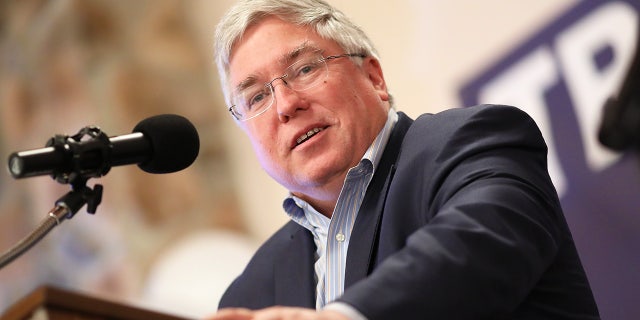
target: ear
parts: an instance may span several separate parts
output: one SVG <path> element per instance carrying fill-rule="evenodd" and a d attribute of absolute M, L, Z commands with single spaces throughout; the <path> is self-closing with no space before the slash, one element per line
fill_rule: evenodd
<path fill-rule="evenodd" d="M 363 64 L 363 70 L 367 75 L 369 80 L 382 100 L 385 101 L 389 101 L 389 95 L 380 62 L 376 58 L 369 56 L 364 59 Z"/>

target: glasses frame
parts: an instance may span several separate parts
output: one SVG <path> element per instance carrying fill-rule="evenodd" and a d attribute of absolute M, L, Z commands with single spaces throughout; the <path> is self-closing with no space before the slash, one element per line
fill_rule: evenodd
<path fill-rule="evenodd" d="M 273 82 L 277 80 L 283 80 L 284 84 L 290 88 L 285 80 L 289 75 L 286 73 L 282 75 L 277 77 L 276 77 L 269 81 L 264 84 L 264 87 L 269 88 L 271 95 L 271 101 L 268 106 L 256 114 L 252 116 L 245 118 L 237 109 L 236 104 L 235 104 L 228 108 L 229 113 L 238 121 L 244 122 L 257 117 L 261 115 L 270 109 L 274 105 L 275 101 L 275 90 L 273 86 Z M 346 54 L 331 55 L 324 57 L 320 54 L 321 58 L 317 61 L 326 63 L 328 61 L 334 60 L 339 58 L 350 57 L 356 57 L 365 58 L 367 55 L 360 53 L 344 53 Z M 293 65 L 297 63 L 297 61 L 292 64 Z M 297 92 L 297 90 L 291 89 L 293 90 Z"/>

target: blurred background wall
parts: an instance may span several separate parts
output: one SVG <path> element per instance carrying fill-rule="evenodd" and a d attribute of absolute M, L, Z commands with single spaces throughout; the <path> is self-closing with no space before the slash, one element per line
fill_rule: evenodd
<path fill-rule="evenodd" d="M 261 242 L 287 220 L 280 206 L 286 192 L 261 170 L 247 140 L 226 113 L 211 52 L 213 29 L 232 0 L 48 0 L 10 0 L 0 3 L 0 159 L 15 151 L 42 147 L 53 134 L 74 134 L 85 125 L 96 124 L 111 136 L 129 133 L 138 121 L 159 113 L 178 113 L 190 119 L 198 129 L 201 142 L 200 156 L 189 169 L 169 175 L 149 175 L 132 166 L 114 168 L 106 177 L 90 182 L 104 185 L 104 199 L 94 216 L 83 211 L 57 228 L 28 253 L 0 271 L 0 311 L 41 284 L 49 284 L 182 315 L 201 317 L 214 311 L 222 291 Z M 596 166 L 584 166 L 584 172 L 570 173 L 576 162 L 589 162 L 585 145 L 592 145 L 604 95 L 614 91 L 628 65 L 636 33 L 629 25 L 638 19 L 638 0 L 622 1 L 531 0 L 527 1 L 415 0 L 329 0 L 365 29 L 378 48 L 388 85 L 395 96 L 397 108 L 412 116 L 485 102 L 516 104 L 534 116 L 550 145 L 555 182 L 605 319 L 637 319 L 640 313 L 630 293 L 640 288 L 640 277 L 635 272 L 640 266 L 640 226 L 637 210 L 638 172 L 634 154 L 610 154 Z M 46 177 L 12 180 L 5 169 L 0 172 L 0 250 L 5 250 L 32 230 L 67 188 Z M 561 40 L 575 33 L 585 38 L 598 33 L 589 28 L 612 30 L 597 39 L 610 47 L 595 73 L 608 81 L 594 83 L 603 93 L 595 97 L 572 90 L 570 78 L 590 79 L 562 63 L 593 56 L 588 48 L 578 52 L 562 51 Z M 549 65 L 554 81 L 544 90 L 526 78 Z M 547 48 L 548 58 L 528 62 L 540 48 Z M 521 64 L 529 67 L 526 72 L 516 72 Z M 575 131 L 560 130 L 567 125 Z M 596 175 L 603 171 L 615 174 Z"/>

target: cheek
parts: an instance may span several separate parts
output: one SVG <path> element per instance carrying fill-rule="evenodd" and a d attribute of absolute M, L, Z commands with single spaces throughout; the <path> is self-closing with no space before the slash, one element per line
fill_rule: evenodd
<path fill-rule="evenodd" d="M 255 152 L 262 157 L 272 153 L 274 148 L 274 146 L 270 144 L 270 139 L 267 139 L 263 137 L 252 137 L 251 140 L 252 145 Z"/>
<path fill-rule="evenodd" d="M 260 134 L 260 130 L 255 127 L 245 123 L 245 125 L 241 126 L 244 133 L 249 140 L 250 144 L 251 144 L 253 149 L 256 154 L 260 155 L 264 152 L 266 139 L 264 134 Z"/>
<path fill-rule="evenodd" d="M 278 162 L 278 142 L 274 134 L 264 134 L 258 135 L 253 134 L 249 135 L 252 147 L 259 161 L 264 168 L 271 167 Z"/>
<path fill-rule="evenodd" d="M 272 153 L 272 149 L 271 149 L 266 145 L 252 140 L 252 145 L 254 153 L 260 165 L 265 171 L 271 175 L 274 167 L 276 167 L 277 160 Z"/>

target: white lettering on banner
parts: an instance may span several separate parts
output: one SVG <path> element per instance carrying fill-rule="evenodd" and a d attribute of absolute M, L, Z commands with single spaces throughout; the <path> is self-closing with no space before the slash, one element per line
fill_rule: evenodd
<path fill-rule="evenodd" d="M 539 126 L 549 148 L 549 171 L 556 189 L 561 197 L 567 189 L 567 179 L 560 164 L 551 126 L 549 107 L 545 99 L 545 92 L 564 81 L 575 112 L 584 149 L 584 158 L 590 170 L 597 172 L 605 169 L 614 163 L 622 155 L 611 152 L 602 146 L 596 138 L 601 117 L 602 107 L 607 98 L 616 92 L 632 60 L 637 34 L 638 12 L 626 2 L 611 2 L 601 6 L 558 34 L 554 39 L 555 49 L 546 44 L 540 46 L 482 86 L 478 93 L 478 102 L 483 103 L 496 103 L 516 105 L 529 114 Z M 609 47 L 613 53 L 613 60 L 600 71 L 595 60 L 596 54 Z"/>
<path fill-rule="evenodd" d="M 621 156 L 606 149 L 597 141 L 597 134 L 601 118 L 601 111 L 606 99 L 614 93 L 620 85 L 633 57 L 635 46 L 638 21 L 637 12 L 628 3 L 620 2 L 613 2 L 601 6 L 560 34 L 556 40 L 557 55 L 565 76 L 567 88 L 572 99 L 581 133 L 585 154 L 586 163 L 592 171 L 600 171 L 609 166 Z M 599 71 L 594 61 L 594 55 L 600 50 L 607 47 L 613 48 L 614 60 L 604 69 Z"/>
<path fill-rule="evenodd" d="M 499 103 L 517 106 L 529 114 L 539 126 L 542 134 L 548 145 L 548 151 L 549 172 L 558 193 L 562 195 L 566 189 L 566 178 L 559 162 L 550 126 L 549 113 L 544 98 L 545 91 L 558 83 L 558 71 L 550 49 L 546 47 L 540 47 L 519 61 L 510 68 L 484 86 L 479 93 L 479 101 L 486 103 Z"/>

